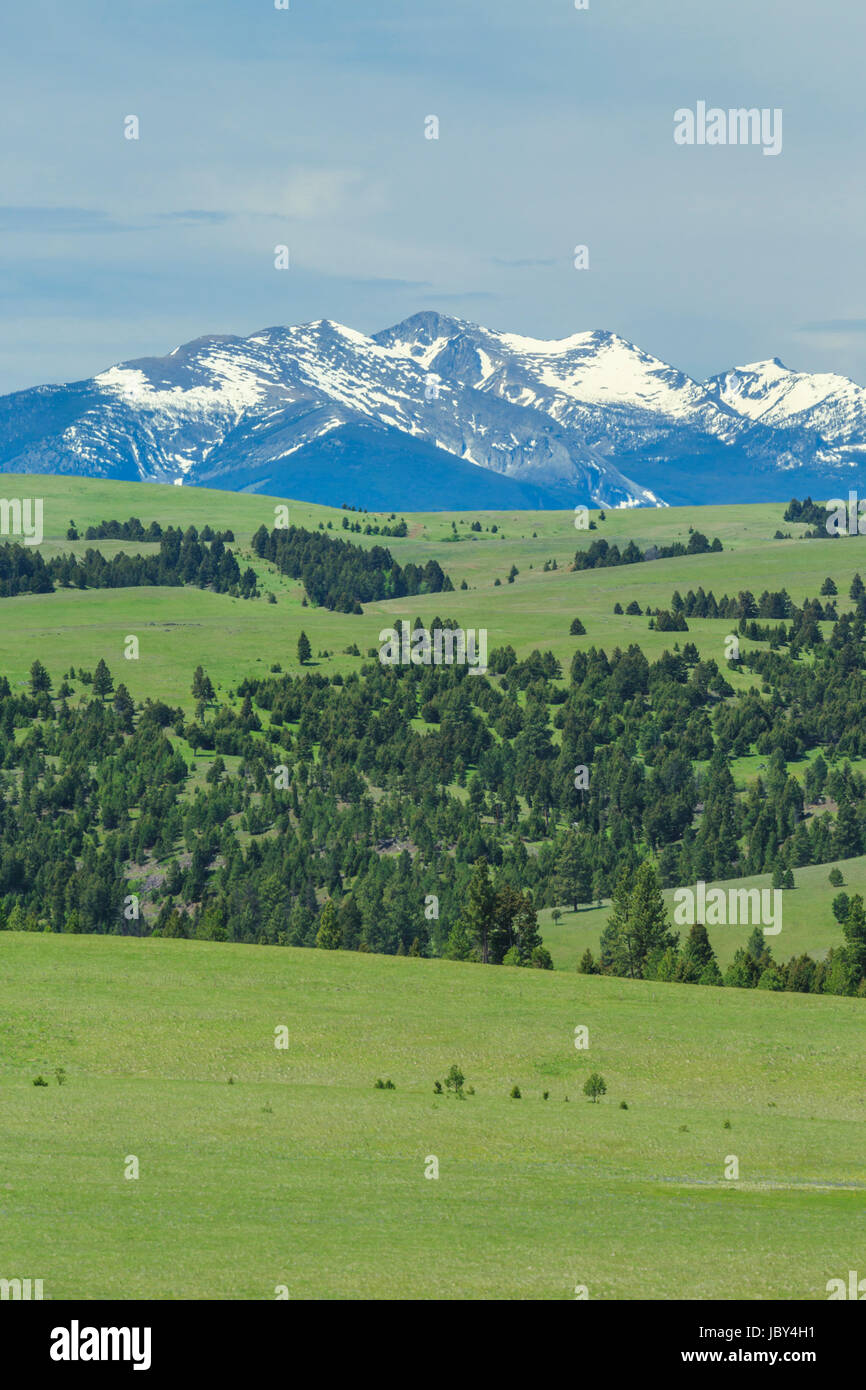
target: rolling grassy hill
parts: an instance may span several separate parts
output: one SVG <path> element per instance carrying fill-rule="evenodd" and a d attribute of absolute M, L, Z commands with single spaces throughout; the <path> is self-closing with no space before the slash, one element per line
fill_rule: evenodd
<path fill-rule="evenodd" d="M 64 535 L 72 518 L 81 530 L 106 518 L 156 520 L 164 525 L 233 528 L 245 563 L 259 571 L 262 589 L 276 592 L 276 605 L 186 588 L 56 592 L 1 601 L 0 667 L 12 680 L 23 681 L 35 656 L 55 671 L 71 664 L 93 667 L 101 657 L 118 669 L 135 699 L 159 689 L 162 698 L 191 710 L 189 679 L 198 662 L 224 687 L 253 672 L 257 662 L 297 670 L 297 635 L 305 629 L 325 674 L 357 669 L 363 659 L 344 653 L 354 643 L 363 654 L 379 645 L 378 632 L 402 619 L 452 617 L 465 628 L 487 628 L 490 648 L 510 643 L 521 658 L 535 648 L 552 650 L 566 666 L 576 647 L 639 645 L 651 660 L 687 639 L 722 664 L 730 621 L 691 620 L 688 635 L 649 631 L 647 617 L 613 615 L 615 602 L 667 607 L 674 589 L 711 588 L 717 594 L 787 588 L 795 602 L 817 595 L 825 576 L 831 575 L 844 596 L 856 571 L 866 572 L 866 546 L 859 537 L 839 542 L 809 542 L 798 538 L 806 527 L 782 522 L 782 504 L 610 512 L 595 532 L 577 531 L 570 512 L 406 513 L 409 536 L 397 539 L 348 535 L 349 540 L 364 545 L 386 544 L 400 564 L 436 559 L 451 577 L 457 592 L 370 603 L 360 617 L 303 606 L 301 584 L 279 575 L 252 555 L 248 542 L 260 525 L 273 526 L 275 499 L 209 490 L 40 476 L 4 475 L 2 487 L 5 498 L 43 496 L 45 516 L 44 556 L 96 546 L 106 553 L 154 549 L 121 541 L 67 542 Z M 648 562 L 638 566 L 568 572 L 575 552 L 600 536 L 621 544 L 631 539 L 644 546 L 688 539 L 689 526 L 721 539 L 724 552 Z M 310 528 L 332 521 L 334 535 L 343 536 L 341 510 L 290 502 L 291 523 Z M 140 637 L 139 663 L 123 661 L 123 638 L 130 632 Z M 575 613 L 584 621 L 586 636 L 572 639 L 568 628 Z M 498 530 L 469 531 L 473 519 Z M 777 529 L 792 532 L 791 540 L 772 540 Z M 521 572 L 513 584 L 506 583 L 512 563 Z M 744 686 L 749 678 L 732 672 L 731 684 Z M 543 572 L 544 561 L 556 559 L 558 570 Z M 385 513 L 359 519 L 386 521 Z M 461 539 L 453 543 L 452 521 Z"/>
<path fill-rule="evenodd" d="M 42 1278 L 50 1298 L 273 1299 L 280 1284 L 295 1298 L 572 1299 L 581 1284 L 592 1299 L 825 1299 L 827 1281 L 862 1263 L 861 1214 L 866 1183 L 861 1000 L 678 986 L 357 954 L 138 939 L 59 936 L 0 932 L 0 1211 L 0 1275 Z M 432 1093 L 453 1062 L 476 1090 L 462 1101 Z M 608 1094 L 596 1105 L 581 1089 L 592 1070 L 604 1075 Z M 589 1051 L 574 1049 L 576 1026 L 589 1028 Z M 274 1048 L 278 1026 L 288 1027 L 288 1050 Z M 439 1160 L 439 1180 L 423 1176 L 432 1156 Z M 739 1161 L 739 1180 L 723 1176 L 732 1156 Z M 373 1089 L 376 1077 L 393 1079 L 395 1091 Z M 135 1155 L 140 1177 L 123 1177 Z"/>

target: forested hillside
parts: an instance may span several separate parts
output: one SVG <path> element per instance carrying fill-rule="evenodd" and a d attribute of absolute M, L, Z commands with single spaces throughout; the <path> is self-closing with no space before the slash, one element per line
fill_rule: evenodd
<path fill-rule="evenodd" d="M 771 871 L 784 891 L 793 867 L 859 855 L 866 849 L 865 777 L 848 762 L 866 754 L 866 682 L 862 596 L 828 633 L 796 621 L 774 634 L 773 651 L 751 650 L 742 660 L 762 684 L 735 695 L 723 665 L 701 659 L 691 642 L 650 662 L 640 648 L 575 650 L 568 672 L 549 651 L 519 660 L 510 646 L 493 649 L 486 677 L 455 667 L 366 665 L 348 677 L 276 673 L 244 680 L 220 698 L 201 667 L 193 674 L 194 718 L 156 698 L 136 703 L 105 665 L 53 675 L 36 661 L 26 693 L 0 683 L 0 739 L 5 797 L 0 815 L 0 909 L 5 926 L 77 932 L 147 933 L 549 965 L 536 926 L 538 908 L 615 898 L 614 924 L 644 900 L 648 931 L 638 959 L 625 959 L 609 926 L 599 957 L 583 967 L 669 979 L 700 977 L 721 983 L 701 938 L 676 942 L 660 908 L 660 887 Z M 728 983 L 765 985 L 830 992 L 866 992 L 863 904 L 855 894 L 843 917 L 848 946 L 823 961 L 775 963 L 761 941 L 729 970 Z M 766 759 L 766 770 L 744 795 L 736 793 L 729 762 L 753 749 Z M 788 766 L 810 756 L 804 788 Z"/>

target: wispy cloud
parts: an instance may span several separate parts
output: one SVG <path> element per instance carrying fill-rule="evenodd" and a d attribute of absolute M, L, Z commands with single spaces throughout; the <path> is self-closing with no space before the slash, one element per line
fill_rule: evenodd
<path fill-rule="evenodd" d="M 11 233 L 25 233 L 40 232 L 54 234 L 102 233 L 119 228 L 122 224 L 116 222 L 109 214 L 102 210 L 76 207 L 51 207 L 0 205 L 0 231 Z"/>
<path fill-rule="evenodd" d="M 223 224 L 231 220 L 234 214 L 230 212 L 221 210 L 188 209 L 179 211 L 162 212 L 155 215 L 158 220 L 178 224 Z"/>
<path fill-rule="evenodd" d="M 379 277 L 368 277 L 342 280 L 344 284 L 353 288 L 365 288 L 370 287 L 384 290 L 395 289 L 405 289 L 415 291 L 427 291 L 432 288 L 431 282 L 397 278 Z"/>
<path fill-rule="evenodd" d="M 443 292 L 427 293 L 426 299 L 433 301 L 462 302 L 467 301 L 500 299 L 500 293 L 479 290 L 466 292 Z"/>
<path fill-rule="evenodd" d="M 158 230 L 161 226 L 192 225 L 218 225 L 228 222 L 235 215 L 227 211 L 191 209 L 151 213 L 143 219 L 129 220 L 121 219 L 104 209 L 29 205 L 0 205 L 0 232 L 54 235 L 107 234 L 144 230 Z"/>
<path fill-rule="evenodd" d="M 802 326 L 799 331 L 805 333 L 850 333 L 857 334 L 866 333 L 866 318 L 838 318 L 808 323 Z"/>

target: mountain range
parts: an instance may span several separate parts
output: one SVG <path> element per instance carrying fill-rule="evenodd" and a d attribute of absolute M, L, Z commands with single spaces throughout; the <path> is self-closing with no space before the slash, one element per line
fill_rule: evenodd
<path fill-rule="evenodd" d="M 379 510 L 673 505 L 782 500 L 809 492 L 821 499 L 858 485 L 866 472 L 866 390 L 843 376 L 792 372 L 776 358 L 739 367 L 700 383 L 612 332 L 594 331 L 546 341 L 501 332 L 433 312 L 422 312 L 370 337 L 330 320 L 262 330 L 249 336 L 207 336 L 175 348 L 169 355 L 123 362 L 84 382 L 41 386 L 0 397 L 0 472 L 65 474 L 205 486 Z"/>

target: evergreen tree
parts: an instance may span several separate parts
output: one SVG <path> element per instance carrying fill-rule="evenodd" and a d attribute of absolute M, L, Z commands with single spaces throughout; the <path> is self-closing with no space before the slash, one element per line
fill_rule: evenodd
<path fill-rule="evenodd" d="M 591 902 L 592 884 L 591 871 L 579 837 L 572 829 L 566 836 L 556 862 L 555 879 L 557 893 L 562 900 L 571 902 L 576 912 L 580 902 L 587 903 Z"/>
<path fill-rule="evenodd" d="M 211 680 L 199 664 L 194 673 L 191 691 L 194 699 L 202 702 L 206 705 L 213 703 L 215 698 L 215 694 Z"/>
<path fill-rule="evenodd" d="M 850 900 L 848 894 L 844 892 L 840 892 L 834 898 L 831 906 L 833 914 L 838 923 L 843 924 L 846 920 L 848 916 L 850 907 Z"/>
<path fill-rule="evenodd" d="M 580 961 L 578 968 L 579 973 L 591 975 L 598 973 L 596 964 L 591 949 L 587 947 Z"/>
<path fill-rule="evenodd" d="M 46 669 L 41 662 L 37 659 L 32 664 L 30 668 L 30 691 L 33 696 L 50 691 L 52 682 L 50 677 Z"/>
<path fill-rule="evenodd" d="M 676 946 L 676 936 L 669 931 L 667 914 L 657 873 L 650 861 L 645 861 L 638 870 L 631 888 L 629 871 L 623 869 L 617 882 L 610 916 L 601 940 L 602 966 L 611 973 L 636 978 L 642 978 L 646 969 L 654 969 L 665 951 Z"/>
<path fill-rule="evenodd" d="M 135 709 L 134 703 L 125 684 L 121 683 L 116 689 L 113 706 L 121 721 L 125 732 L 131 733 L 133 729 L 133 721 Z"/>
<path fill-rule="evenodd" d="M 668 917 L 657 873 L 652 863 L 647 860 L 638 869 L 630 902 L 631 928 L 636 945 L 636 951 L 641 973 L 650 953 L 676 946 L 676 938 L 669 928 Z"/>
<path fill-rule="evenodd" d="M 681 954 L 681 962 L 680 979 L 686 982 L 701 983 L 704 973 L 714 964 L 720 981 L 721 979 L 717 961 L 704 924 L 696 923 L 691 927 Z"/>
<path fill-rule="evenodd" d="M 842 925 L 843 933 L 848 944 L 849 959 L 861 979 L 866 975 L 866 916 L 862 894 L 852 894 L 847 917 Z"/>
<path fill-rule="evenodd" d="M 110 672 L 104 660 L 101 657 L 94 671 L 93 684 L 94 693 L 101 699 L 107 698 L 114 691 L 114 683 Z"/>
<path fill-rule="evenodd" d="M 325 904 L 322 910 L 316 935 L 316 945 L 319 949 L 332 950 L 342 949 L 342 933 L 333 901 L 329 899 Z"/>
<path fill-rule="evenodd" d="M 353 896 L 349 894 L 344 899 L 340 906 L 338 918 L 341 940 L 341 949 L 346 950 L 357 950 L 360 942 L 363 925 L 362 916 Z"/>
<path fill-rule="evenodd" d="M 458 918 L 452 927 L 447 940 L 444 955 L 446 959 L 462 961 L 467 961 L 473 959 L 473 951 L 472 942 L 462 919 Z"/>
<path fill-rule="evenodd" d="M 741 947 L 736 950 L 733 960 L 724 973 L 724 986 L 736 988 L 754 988 L 763 972 L 763 968 L 755 958 Z"/>
<path fill-rule="evenodd" d="M 624 865 L 616 880 L 608 919 L 601 936 L 600 947 L 602 969 L 614 975 L 635 975 L 636 960 L 632 945 L 632 933 L 630 923 L 630 914 L 632 875 L 628 867 Z"/>
<path fill-rule="evenodd" d="M 465 905 L 461 913 L 460 921 L 470 944 L 477 949 L 482 963 L 490 963 L 490 937 L 495 927 L 497 906 L 495 890 L 490 879 L 487 858 L 481 857 L 476 862 L 467 888 Z"/>

